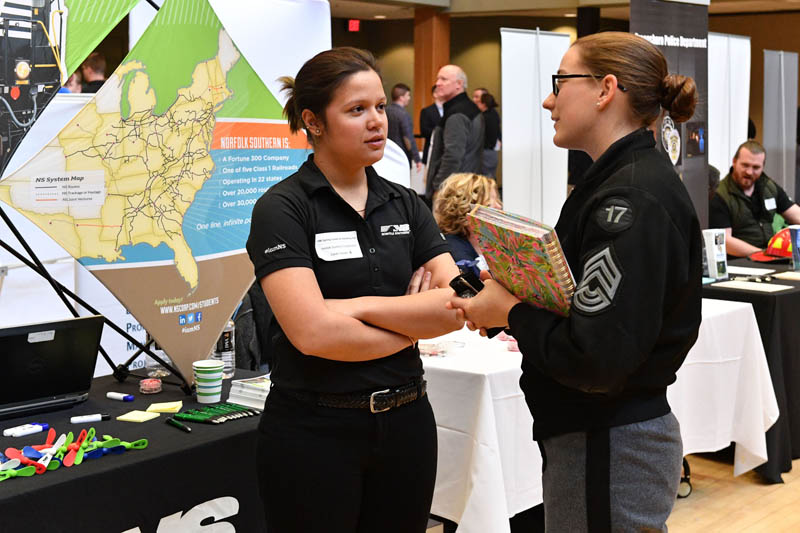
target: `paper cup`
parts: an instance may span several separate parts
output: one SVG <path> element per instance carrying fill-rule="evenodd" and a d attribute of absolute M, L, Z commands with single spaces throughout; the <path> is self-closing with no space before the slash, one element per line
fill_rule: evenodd
<path fill-rule="evenodd" d="M 194 381 L 196 385 L 196 391 L 197 401 L 204 404 L 217 403 L 221 401 L 223 370 L 224 365 L 222 361 L 216 360 L 199 360 L 192 363 Z"/>

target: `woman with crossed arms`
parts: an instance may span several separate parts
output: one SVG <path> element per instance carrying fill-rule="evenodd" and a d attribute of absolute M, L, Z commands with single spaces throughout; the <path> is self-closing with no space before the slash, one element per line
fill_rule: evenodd
<path fill-rule="evenodd" d="M 247 249 L 275 318 L 269 329 L 275 361 L 271 376 L 273 385 L 260 420 L 257 463 L 268 531 L 276 533 L 301 532 L 425 532 L 432 499 L 437 459 L 436 426 L 426 392 L 416 339 L 437 336 L 462 327 L 464 321 L 445 306 L 452 292 L 447 286 L 458 270 L 430 212 L 413 191 L 382 179 L 370 166 L 383 156 L 387 130 L 386 99 L 373 55 L 355 48 L 337 48 L 321 53 L 304 64 L 295 79 L 283 78 L 288 97 L 284 111 L 293 132 L 306 129 L 315 151 L 296 173 L 271 188 L 255 205 Z"/>

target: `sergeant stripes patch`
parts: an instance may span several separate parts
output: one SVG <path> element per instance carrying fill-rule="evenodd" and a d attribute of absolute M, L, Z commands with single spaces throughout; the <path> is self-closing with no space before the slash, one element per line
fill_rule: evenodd
<path fill-rule="evenodd" d="M 603 311 L 611 305 L 623 277 L 622 271 L 617 265 L 612 247 L 609 245 L 587 258 L 584 264 L 583 277 L 573 296 L 573 305 L 576 309 L 584 314 L 591 315 L 597 314 Z"/>

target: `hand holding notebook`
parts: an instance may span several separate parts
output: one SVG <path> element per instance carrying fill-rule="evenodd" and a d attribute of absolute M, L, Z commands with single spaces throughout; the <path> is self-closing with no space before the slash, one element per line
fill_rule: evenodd
<path fill-rule="evenodd" d="M 575 283 L 554 230 L 548 226 L 521 216 L 485 206 L 475 206 L 468 215 L 470 232 L 476 236 L 483 255 L 495 280 L 522 301 L 548 310 L 563 316 L 568 315 Z"/>

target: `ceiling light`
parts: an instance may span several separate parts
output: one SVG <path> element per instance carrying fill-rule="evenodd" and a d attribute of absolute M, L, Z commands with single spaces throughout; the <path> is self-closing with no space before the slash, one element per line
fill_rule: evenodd
<path fill-rule="evenodd" d="M 569 18 L 576 18 L 577 16 L 577 14 L 575 13 L 566 13 L 565 12 L 564 17 Z"/>
<path fill-rule="evenodd" d="M 377 19 L 385 19 L 388 17 L 385 15 L 374 15 L 374 18 Z"/>

